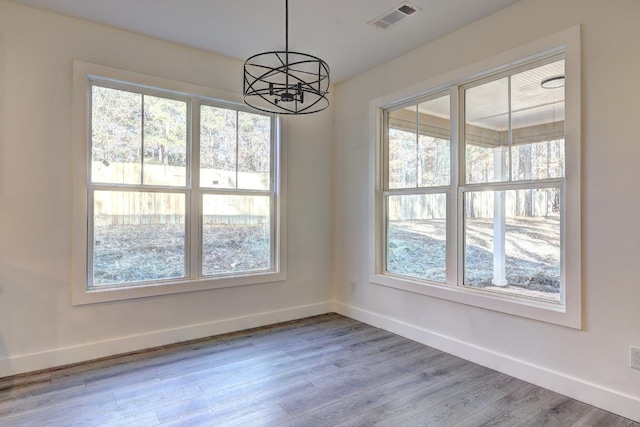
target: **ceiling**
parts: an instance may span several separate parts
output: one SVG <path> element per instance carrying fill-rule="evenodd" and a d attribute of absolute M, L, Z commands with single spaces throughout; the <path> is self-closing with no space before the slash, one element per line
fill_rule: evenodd
<path fill-rule="evenodd" d="M 330 64 L 332 83 L 338 83 L 401 55 L 514 3 L 520 0 L 409 0 L 420 10 L 384 30 L 378 29 L 368 23 L 401 4 L 403 0 L 290 0 L 289 5 L 289 49 L 318 56 Z M 18 3 L 142 34 L 242 60 L 254 54 L 266 51 L 285 50 L 285 1 L 278 0 L 8 0 Z"/>

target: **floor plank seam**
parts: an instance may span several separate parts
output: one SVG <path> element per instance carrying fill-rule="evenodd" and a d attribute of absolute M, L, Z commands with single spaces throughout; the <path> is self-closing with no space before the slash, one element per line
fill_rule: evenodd
<path fill-rule="evenodd" d="M 492 420 L 520 427 L 549 423 L 570 426 L 640 427 L 637 423 L 380 329 L 334 313 L 179 343 L 58 368 L 0 380 L 0 425 L 40 425 L 51 422 L 55 425 L 160 425 L 164 426 L 195 425 L 263 425 L 341 427 L 364 425 L 421 425 L 434 422 L 439 426 L 468 427 L 489 424 Z"/>

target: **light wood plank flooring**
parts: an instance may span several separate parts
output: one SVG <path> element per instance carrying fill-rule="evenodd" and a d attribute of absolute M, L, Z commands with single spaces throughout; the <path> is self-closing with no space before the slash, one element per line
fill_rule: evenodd
<path fill-rule="evenodd" d="M 336 314 L 328 314 L 291 322 L 203 339 L 46 371 L 0 379 L 0 425 L 5 426 L 261 426 L 528 426 L 640 426 L 636 423 L 558 394 L 376 328 Z"/>

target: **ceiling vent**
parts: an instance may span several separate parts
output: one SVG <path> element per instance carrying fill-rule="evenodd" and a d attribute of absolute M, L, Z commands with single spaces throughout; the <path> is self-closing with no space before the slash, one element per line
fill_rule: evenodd
<path fill-rule="evenodd" d="M 408 2 L 402 2 L 401 4 L 377 17 L 368 23 L 379 29 L 385 29 L 396 23 L 400 21 L 406 17 L 413 14 L 421 9 L 414 5 Z"/>

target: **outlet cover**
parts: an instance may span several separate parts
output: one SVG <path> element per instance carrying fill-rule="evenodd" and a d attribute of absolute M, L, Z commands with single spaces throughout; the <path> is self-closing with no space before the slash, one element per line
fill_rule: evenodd
<path fill-rule="evenodd" d="M 356 293 L 357 287 L 357 286 L 356 282 L 351 282 L 350 285 L 350 289 L 351 293 Z"/>
<path fill-rule="evenodd" d="M 636 369 L 640 369 L 640 347 L 638 347 L 630 346 L 630 354 L 629 352 L 630 358 L 629 363 L 630 367 Z"/>

